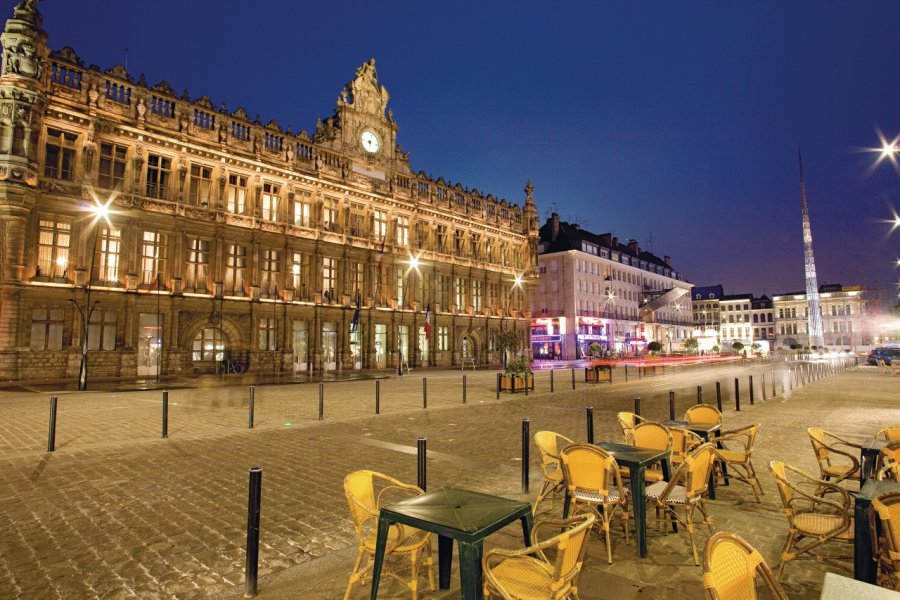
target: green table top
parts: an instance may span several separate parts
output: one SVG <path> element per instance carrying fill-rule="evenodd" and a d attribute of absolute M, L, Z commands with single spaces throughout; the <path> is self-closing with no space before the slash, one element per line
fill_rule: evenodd
<path fill-rule="evenodd" d="M 900 491 L 900 483 L 868 479 L 861 488 L 857 496 L 857 501 L 862 500 L 869 502 L 874 498 L 885 492 Z"/>
<path fill-rule="evenodd" d="M 611 442 L 600 442 L 595 444 L 610 454 L 621 466 L 633 466 L 637 467 L 646 466 L 667 458 L 669 455 L 669 451 L 654 449 L 637 447 L 619 443 Z"/>
<path fill-rule="evenodd" d="M 820 600 L 846 600 L 850 598 L 855 598 L 861 600 L 900 600 L 900 593 L 836 574 L 828 572 L 825 576 L 821 593 Z"/>
<path fill-rule="evenodd" d="M 530 513 L 532 507 L 529 503 L 452 487 L 446 487 L 381 508 L 381 516 L 393 522 L 400 522 L 455 538 L 476 539 L 482 538 L 505 525 Z"/>
<path fill-rule="evenodd" d="M 667 427 L 675 427 L 688 430 L 697 433 L 709 433 L 721 429 L 721 424 L 719 423 L 677 420 L 666 420 L 661 423 Z"/>

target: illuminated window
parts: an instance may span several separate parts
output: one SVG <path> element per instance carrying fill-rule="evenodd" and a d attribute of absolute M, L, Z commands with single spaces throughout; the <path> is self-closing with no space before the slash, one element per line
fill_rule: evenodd
<path fill-rule="evenodd" d="M 474 280 L 472 287 L 472 299 L 473 307 L 476 312 L 482 311 L 483 281 L 479 280 Z"/>
<path fill-rule="evenodd" d="M 322 288 L 326 298 L 330 301 L 334 300 L 334 289 L 336 274 L 336 259 L 329 257 L 323 257 L 322 282 Z"/>
<path fill-rule="evenodd" d="M 395 236 L 397 245 L 403 247 L 408 247 L 409 243 L 409 219 L 405 216 L 397 217 Z"/>
<path fill-rule="evenodd" d="M 307 198 L 302 199 L 295 199 L 293 207 L 293 224 L 299 226 L 306 227 L 310 227 L 311 211 L 311 206 Z"/>
<path fill-rule="evenodd" d="M 268 249 L 261 250 L 259 267 L 260 269 L 260 280 L 261 294 L 266 297 L 275 297 L 277 289 L 277 277 L 280 267 L 280 258 L 278 250 Z"/>
<path fill-rule="evenodd" d="M 207 292 L 207 287 L 206 280 L 209 263 L 209 256 L 210 242 L 207 240 L 192 238 L 188 240 L 188 254 L 186 263 L 185 278 L 185 288 L 192 291 L 198 291 Z"/>
<path fill-rule="evenodd" d="M 143 231 L 141 266 L 141 283 L 145 285 L 152 285 L 155 281 L 159 281 L 158 285 L 162 285 L 161 276 L 165 271 L 166 253 L 166 235 L 153 231 Z"/>
<path fill-rule="evenodd" d="M 449 328 L 445 326 L 439 326 L 437 329 L 437 333 L 438 351 L 449 351 Z"/>
<path fill-rule="evenodd" d="M 247 188 L 247 177 L 240 175 L 232 174 L 228 176 L 228 183 L 226 191 L 226 208 L 228 212 L 239 214 L 245 214 L 246 210 Z"/>
<path fill-rule="evenodd" d="M 226 244 L 225 268 L 224 279 L 224 292 L 227 294 L 240 296 L 244 295 L 244 275 L 246 270 L 247 258 L 247 251 L 246 247 L 234 243 Z"/>
<path fill-rule="evenodd" d="M 211 361 L 215 360 L 220 361 L 224 359 L 225 339 L 224 333 L 215 328 L 204 328 L 194 339 L 192 345 L 192 361 Z"/>
<path fill-rule="evenodd" d="M 71 237 L 71 223 L 42 218 L 39 222 L 38 249 L 38 260 L 36 276 L 59 277 L 66 277 L 67 273 L 69 249 Z"/>
<path fill-rule="evenodd" d="M 466 299 L 466 278 L 457 277 L 455 284 L 455 303 L 458 309 L 462 309 L 465 305 Z"/>
<path fill-rule="evenodd" d="M 381 240 L 385 239 L 387 231 L 387 215 L 385 211 L 378 210 L 374 210 L 372 214 L 373 216 L 373 235 L 375 240 L 380 242 Z"/>
<path fill-rule="evenodd" d="M 405 294 L 404 296 L 405 288 L 405 275 L 403 266 L 396 269 L 396 287 L 397 295 L 396 293 L 398 308 L 404 307 L 405 301 Z"/>
<path fill-rule="evenodd" d="M 269 183 L 264 183 L 263 187 L 261 200 L 262 204 L 261 209 L 261 215 L 263 220 L 273 221 L 277 220 L 278 216 L 279 186 Z"/>
<path fill-rule="evenodd" d="M 121 232 L 119 229 L 103 226 L 98 235 L 98 242 L 99 262 L 97 280 L 104 282 L 117 282 L 121 244 Z"/>

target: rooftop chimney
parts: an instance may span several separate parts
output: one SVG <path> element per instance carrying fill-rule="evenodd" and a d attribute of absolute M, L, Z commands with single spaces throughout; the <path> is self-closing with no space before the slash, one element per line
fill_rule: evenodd
<path fill-rule="evenodd" d="M 630 253 L 635 256 L 640 256 L 640 248 L 637 241 L 638 240 L 630 239 L 628 243 L 628 248 Z"/>
<path fill-rule="evenodd" d="M 618 250 L 618 238 L 615 236 L 613 236 L 611 241 L 611 245 L 612 249 L 617 250 Z"/>
<path fill-rule="evenodd" d="M 551 218 L 551 242 L 554 242 L 558 236 L 559 232 L 559 215 L 556 213 L 552 213 Z"/>
<path fill-rule="evenodd" d="M 664 261 L 666 265 L 671 267 L 671 260 L 670 256 L 666 255 L 665 257 L 664 255 Z"/>

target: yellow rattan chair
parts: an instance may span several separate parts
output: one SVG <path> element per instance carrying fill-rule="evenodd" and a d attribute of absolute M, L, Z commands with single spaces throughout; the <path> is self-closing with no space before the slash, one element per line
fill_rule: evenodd
<path fill-rule="evenodd" d="M 882 429 L 877 432 L 875 437 L 884 439 L 891 442 L 900 441 L 900 425 L 896 425 L 888 427 Z"/>
<path fill-rule="evenodd" d="M 634 428 L 640 423 L 641 423 L 647 420 L 632 412 L 626 412 L 624 411 L 617 414 L 617 421 L 622 431 L 624 440 L 626 444 L 631 444 L 631 438 Z"/>
<path fill-rule="evenodd" d="M 675 427 L 668 427 L 669 431 L 672 436 L 673 443 L 670 457 L 670 461 L 673 469 L 678 467 L 688 455 L 693 450 L 704 442 L 702 437 L 688 430 Z"/>
<path fill-rule="evenodd" d="M 875 479 L 880 480 L 897 482 L 900 483 L 900 463 L 889 463 L 883 466 L 875 475 Z"/>
<path fill-rule="evenodd" d="M 872 533 L 874 558 L 879 567 L 879 584 L 884 587 L 888 587 L 900 592 L 900 492 L 889 492 L 874 498 L 871 503 L 870 514 L 870 529 Z M 880 527 L 882 534 L 878 535 L 876 521 Z"/>
<path fill-rule="evenodd" d="M 424 493 L 421 488 L 401 482 L 389 476 L 371 470 L 358 470 L 347 475 L 344 481 L 344 489 L 358 540 L 358 553 L 345 594 L 344 600 L 349 598 L 353 584 L 358 582 L 363 585 L 374 564 L 378 517 L 381 504 Z M 390 527 L 385 555 L 408 555 L 411 573 L 408 580 L 402 578 L 397 570 L 383 571 L 383 575 L 390 575 L 411 589 L 413 600 L 418 599 L 418 576 L 420 567 L 424 564 L 431 591 L 435 590 L 430 533 L 399 524 L 395 524 Z M 365 566 L 362 561 L 367 558 Z"/>
<path fill-rule="evenodd" d="M 714 406 L 706 404 L 697 404 L 689 407 L 686 411 L 684 416 L 684 420 L 689 422 L 706 423 L 715 423 L 721 425 L 723 422 L 723 417 L 720 411 Z"/>
<path fill-rule="evenodd" d="M 817 427 L 808 428 L 808 433 L 820 470 L 820 478 L 825 481 L 831 481 L 836 484 L 846 480 L 851 480 L 859 482 L 860 474 L 860 463 L 858 457 L 861 449 L 860 445 L 851 442 L 839 436 Z"/>
<path fill-rule="evenodd" d="M 760 503 L 760 495 L 764 493 L 751 460 L 754 445 L 760 425 L 756 424 L 723 433 L 716 438 L 717 445 L 716 454 L 718 463 L 731 469 L 730 477 L 746 483 L 750 486 L 754 493 L 756 500 Z"/>
<path fill-rule="evenodd" d="M 712 524 L 705 505 L 704 496 L 708 489 L 709 478 L 715 458 L 714 446 L 707 442 L 695 449 L 682 463 L 669 482 L 662 481 L 646 487 L 646 498 L 655 504 L 658 513 L 662 511 L 673 518 L 687 530 L 692 550 L 694 563 L 700 565 L 694 536 L 694 510 L 699 509 L 704 521 L 712 534 Z M 684 508 L 684 516 L 680 517 L 676 509 L 679 505 Z M 657 524 L 660 529 L 663 522 L 658 520 Z"/>
<path fill-rule="evenodd" d="M 538 505 L 551 495 L 551 506 L 558 492 L 564 492 L 565 486 L 559 456 L 560 450 L 567 445 L 572 443 L 572 440 L 560 434 L 550 431 L 540 431 L 535 433 L 534 440 L 539 451 L 541 468 L 544 476 L 542 487 L 534 503 L 533 513 L 537 513 Z"/>
<path fill-rule="evenodd" d="M 785 564 L 803 554 L 807 554 L 819 561 L 852 572 L 852 568 L 835 558 L 844 558 L 819 553 L 819 546 L 832 541 L 850 544 L 850 558 L 852 558 L 853 522 L 851 515 L 851 500 L 848 491 L 835 483 L 817 479 L 808 473 L 778 461 L 772 461 L 769 467 L 775 479 L 789 525 L 789 530 L 776 574 L 780 581 Z M 820 496 L 823 487 L 827 491 L 833 491 L 840 495 L 840 501 Z"/>
<path fill-rule="evenodd" d="M 882 469 L 884 465 L 894 463 L 900 463 L 900 441 L 890 441 L 887 445 L 880 449 L 876 462 L 876 470 Z"/>
<path fill-rule="evenodd" d="M 778 600 L 788 600 L 787 596 L 775 576 L 758 551 L 743 539 L 735 534 L 726 532 L 717 532 L 708 539 L 704 549 L 703 568 L 703 577 L 707 600 L 754 600 L 758 598 L 756 585 L 759 579 L 768 588 L 770 596 Z"/>
<path fill-rule="evenodd" d="M 532 545 L 525 549 L 514 551 L 498 549 L 489 550 L 483 557 L 483 597 L 487 600 L 495 596 L 504 599 L 529 600 L 560 600 L 579 597 L 577 585 L 591 528 L 597 518 L 592 514 L 583 514 L 564 520 L 542 520 L 537 522 L 532 530 Z M 538 541 L 542 530 L 549 529 L 556 532 L 563 531 L 544 541 Z M 547 550 L 553 558 L 547 556 Z"/>
<path fill-rule="evenodd" d="M 574 515 L 585 511 L 596 515 L 601 521 L 606 544 L 608 562 L 612 565 L 612 558 L 610 534 L 610 521 L 620 509 L 623 514 L 626 543 L 629 538 L 628 520 L 629 516 L 626 491 L 622 483 L 618 465 L 613 457 L 596 445 L 584 443 L 576 443 L 568 446 L 559 452 L 567 490 Z"/>
<path fill-rule="evenodd" d="M 632 439 L 634 447 L 649 448 L 671 452 L 673 444 L 673 439 L 671 434 L 667 428 L 660 424 L 654 422 L 647 421 L 638 424 L 633 430 Z M 645 482 L 651 483 L 655 483 L 663 480 L 663 474 L 660 466 L 658 462 L 651 468 L 645 469 Z"/>

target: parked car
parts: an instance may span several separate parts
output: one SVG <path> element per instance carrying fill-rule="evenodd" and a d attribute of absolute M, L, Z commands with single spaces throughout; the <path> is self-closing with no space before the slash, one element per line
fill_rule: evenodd
<path fill-rule="evenodd" d="M 878 359 L 882 359 L 887 365 L 892 365 L 892 359 L 896 359 L 900 360 L 900 346 L 896 347 L 877 347 L 867 355 L 867 363 L 871 365 L 876 365 Z"/>

